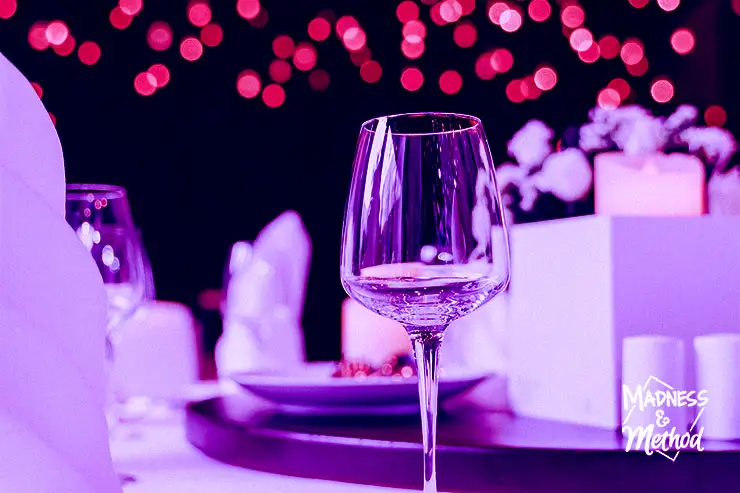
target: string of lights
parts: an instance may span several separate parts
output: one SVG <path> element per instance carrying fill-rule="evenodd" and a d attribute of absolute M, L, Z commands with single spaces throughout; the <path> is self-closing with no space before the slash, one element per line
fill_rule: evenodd
<path fill-rule="evenodd" d="M 645 77 L 650 67 L 642 40 L 634 37 L 621 40 L 611 33 L 597 38 L 587 25 L 586 10 L 575 0 L 486 1 L 466 0 L 401 0 L 395 12 L 401 27 L 400 55 L 407 61 L 398 79 L 402 87 L 409 92 L 418 91 L 427 82 L 423 71 L 413 63 L 425 54 L 427 38 L 435 26 L 453 25 L 453 41 L 460 49 L 475 49 L 479 32 L 492 26 L 476 25 L 470 16 L 477 8 L 484 9 L 489 23 L 506 33 L 515 34 L 525 22 L 543 23 L 558 15 L 563 35 L 576 55 L 584 64 L 592 65 L 600 61 L 622 61 L 627 74 L 612 80 L 595 95 L 596 104 L 605 108 L 613 108 L 630 101 L 633 90 L 626 77 Z M 247 99 L 260 99 L 269 108 L 281 107 L 286 99 L 285 83 L 293 77 L 294 70 L 308 73 L 308 82 L 313 91 L 327 90 L 332 79 L 327 71 L 318 67 L 318 46 L 330 39 L 333 32 L 343 45 L 363 81 L 373 85 L 385 75 L 380 60 L 374 59 L 368 43 L 368 36 L 358 19 L 351 15 L 337 16 L 332 12 L 324 10 L 306 23 L 306 33 L 310 41 L 295 41 L 300 37 L 280 33 L 272 42 L 273 59 L 265 75 L 250 67 L 238 74 L 235 86 L 238 94 Z M 100 46 L 92 39 L 79 42 L 63 20 L 35 21 L 28 30 L 28 41 L 31 47 L 40 51 L 51 49 L 59 56 L 67 57 L 76 50 L 79 61 L 86 65 L 95 65 L 103 55 Z M 224 39 L 223 27 L 215 21 L 208 0 L 191 0 L 187 6 L 187 19 L 200 33 L 183 37 L 177 45 L 180 57 L 187 62 L 197 62 L 207 50 L 218 47 Z M 551 64 L 543 63 L 528 75 L 510 80 L 505 87 L 506 98 L 517 104 L 535 100 L 556 88 L 558 81 L 557 69 Z M 507 48 L 497 48 L 478 54 L 473 70 L 478 79 L 489 80 L 508 73 L 514 66 L 515 56 Z M 158 63 L 133 77 L 133 89 L 142 96 L 152 96 L 170 83 L 171 73 L 166 64 Z M 127 30 L 144 8 L 143 0 L 120 0 L 110 12 L 108 21 L 114 29 Z M 156 20 L 146 30 L 147 45 L 158 53 L 170 50 L 175 43 L 173 31 L 167 20 Z M 257 0 L 238 0 L 234 12 L 255 28 L 262 28 L 269 22 L 268 10 Z M 678 56 L 690 55 L 696 44 L 696 36 L 688 27 L 680 27 L 671 34 L 669 43 Z M 650 94 L 656 103 L 669 103 L 675 96 L 675 87 L 670 78 L 659 74 L 650 83 Z M 452 96 L 462 90 L 464 79 L 459 70 L 443 70 L 436 82 L 441 92 Z M 726 111 L 715 104 L 704 111 L 706 124 L 722 126 L 726 120 Z M 0 0 L 0 18 L 11 19 L 17 10 L 17 0 Z M 655 0 L 659 8 L 668 13 L 680 8 L 681 0 Z M 624 0 L 637 10 L 648 8 L 649 0 Z M 733 9 L 740 15 L 740 0 L 731 0 Z M 41 87 L 36 83 L 37 92 L 42 95 Z"/>

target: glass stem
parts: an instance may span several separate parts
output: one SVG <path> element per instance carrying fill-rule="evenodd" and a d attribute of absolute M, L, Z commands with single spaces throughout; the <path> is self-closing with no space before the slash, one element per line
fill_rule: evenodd
<path fill-rule="evenodd" d="M 439 353 L 446 326 L 435 326 L 433 327 L 405 327 L 413 344 L 418 371 L 418 380 L 421 409 L 422 433 L 424 457 L 424 493 L 437 493 L 435 456 L 438 389 L 438 365 Z"/>

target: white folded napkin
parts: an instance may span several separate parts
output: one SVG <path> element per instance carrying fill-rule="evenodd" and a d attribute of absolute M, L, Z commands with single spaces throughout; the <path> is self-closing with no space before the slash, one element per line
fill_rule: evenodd
<path fill-rule="evenodd" d="M 0 165 L 0 312 L 0 437 L 0 491 L 100 493 L 120 491 L 112 469 L 103 404 L 105 399 L 104 362 L 104 330 L 107 306 L 107 299 L 98 270 L 85 248 L 65 221 L 44 199 L 5 167 Z"/>
<path fill-rule="evenodd" d="M 26 79 L 4 56 L 0 53 L 0 148 L 1 166 L 17 174 L 19 178 L 37 192 L 50 206 L 57 215 L 64 218 L 65 188 L 64 166 L 61 146 L 53 124 L 36 92 Z"/>
<path fill-rule="evenodd" d="M 216 347 L 216 361 L 219 375 L 225 377 L 235 372 L 290 367 L 305 362 L 304 338 L 301 324 L 311 253 L 310 239 L 298 214 L 291 210 L 279 216 L 260 233 L 254 243 L 249 260 L 231 274 L 223 310 L 224 320 L 224 332 Z"/>
<path fill-rule="evenodd" d="M 64 218 L 65 183 L 62 156 L 58 138 L 46 111 L 28 81 L 0 54 L 0 426 L 0 492 L 109 493 L 121 491 L 112 468 L 103 406 L 105 399 L 104 358 L 107 299 L 99 273 L 92 259 Z"/>

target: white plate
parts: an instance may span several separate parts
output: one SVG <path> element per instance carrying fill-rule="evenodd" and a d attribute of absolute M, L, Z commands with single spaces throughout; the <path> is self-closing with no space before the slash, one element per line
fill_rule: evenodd
<path fill-rule="evenodd" d="M 280 406 L 284 410 L 291 413 L 331 415 L 406 414 L 419 413 L 418 381 L 416 377 L 397 379 L 386 377 L 369 377 L 365 379 L 331 377 L 336 365 L 332 363 L 310 363 L 291 371 L 277 372 L 248 372 L 237 374 L 232 377 L 236 383 L 253 394 Z M 489 376 L 485 374 L 449 371 L 439 379 L 439 402 L 469 390 Z"/>

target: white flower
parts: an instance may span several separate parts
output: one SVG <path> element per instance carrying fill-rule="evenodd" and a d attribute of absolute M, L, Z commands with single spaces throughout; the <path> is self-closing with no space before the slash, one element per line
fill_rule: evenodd
<path fill-rule="evenodd" d="M 515 134 L 508 144 L 508 152 L 518 163 L 524 169 L 529 170 L 541 164 L 544 160 L 552 151 L 550 140 L 553 138 L 554 132 L 542 122 L 537 120 L 531 120 L 521 129 Z"/>
<path fill-rule="evenodd" d="M 708 194 L 709 210 L 710 214 L 723 215 L 740 215 L 740 168 L 735 167 L 727 173 L 722 174 L 716 173 L 712 176 L 708 184 Z"/>
<path fill-rule="evenodd" d="M 599 121 L 582 126 L 579 131 L 579 146 L 586 152 L 592 152 L 609 148 L 611 143 L 610 134 L 613 130 L 613 126 L 610 123 Z"/>
<path fill-rule="evenodd" d="M 620 122 L 615 131 L 612 138 L 616 145 L 625 153 L 629 155 L 635 155 L 651 153 L 659 151 L 665 143 L 665 134 L 661 120 L 651 116 L 645 117 L 644 116 L 633 119 L 627 119 Z"/>
<path fill-rule="evenodd" d="M 534 207 L 534 205 L 539 196 L 539 191 L 535 185 L 534 180 L 530 177 L 528 177 L 519 184 L 519 191 L 521 196 L 520 207 L 524 212 L 531 212 Z"/>
<path fill-rule="evenodd" d="M 521 182 L 527 177 L 528 173 L 525 169 L 510 163 L 506 163 L 496 168 L 496 174 L 497 184 L 500 191 L 504 191 L 510 184 L 518 187 Z"/>
<path fill-rule="evenodd" d="M 691 126 L 695 123 L 698 117 L 698 111 L 696 107 L 689 105 L 681 105 L 676 110 L 664 123 L 664 126 L 666 133 L 670 134 L 677 131 L 682 130 Z"/>
<path fill-rule="evenodd" d="M 690 152 L 694 153 L 703 150 L 708 160 L 713 163 L 715 172 L 719 173 L 725 169 L 730 159 L 737 149 L 736 141 L 730 132 L 724 129 L 716 127 L 693 127 L 682 131 L 679 135 L 679 140 L 688 145 Z"/>
<path fill-rule="evenodd" d="M 545 161 L 541 171 L 533 176 L 533 183 L 541 192 L 549 192 L 565 202 L 573 202 L 583 199 L 589 192 L 592 186 L 593 174 L 589 161 L 580 149 L 571 148 L 551 155 Z"/>

